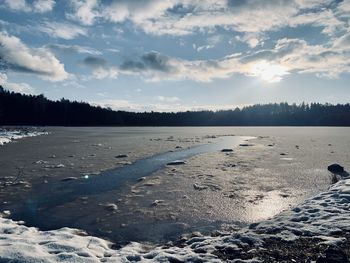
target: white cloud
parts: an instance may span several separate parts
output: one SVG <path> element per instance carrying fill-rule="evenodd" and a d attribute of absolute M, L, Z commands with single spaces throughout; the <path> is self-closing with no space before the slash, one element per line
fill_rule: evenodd
<path fill-rule="evenodd" d="M 286 67 L 276 64 L 263 60 L 254 63 L 250 66 L 250 70 L 245 74 L 251 76 L 258 77 L 267 82 L 272 83 L 281 81 L 284 76 L 289 74 L 289 73 Z"/>
<path fill-rule="evenodd" d="M 82 65 L 84 65 L 92 69 L 92 73 L 94 78 L 97 79 L 103 79 L 108 78 L 115 79 L 117 78 L 119 73 L 119 69 L 117 67 L 109 65 L 107 61 L 108 60 L 103 59 L 105 58 L 93 56 L 88 56 L 83 60 Z M 87 80 L 89 79 L 88 77 Z"/>
<path fill-rule="evenodd" d="M 52 11 L 53 8 L 55 4 L 55 0 L 35 0 L 31 3 L 29 3 L 25 0 L 5 0 L 4 3 L 6 7 L 14 11 L 29 12 L 45 13 L 46 12 Z"/>
<path fill-rule="evenodd" d="M 255 48 L 259 46 L 263 46 L 264 44 L 264 40 L 267 38 L 260 33 L 247 33 L 242 36 L 236 35 L 229 43 L 231 44 L 237 41 L 246 43 L 250 48 Z"/>
<path fill-rule="evenodd" d="M 74 39 L 75 38 L 81 35 L 86 36 L 87 34 L 87 29 L 70 23 L 64 22 L 63 23 L 59 22 L 45 22 L 42 24 L 37 26 L 37 30 L 38 30 L 47 34 L 52 37 L 57 38 L 62 38 L 68 40 Z"/>
<path fill-rule="evenodd" d="M 336 78 L 341 74 L 350 72 L 350 48 L 336 48 L 333 46 L 309 45 L 306 41 L 297 39 L 280 39 L 277 43 L 274 49 L 268 50 L 263 50 L 246 57 L 242 58 L 242 61 L 246 63 L 254 63 L 257 61 L 265 60 L 276 65 L 283 67 L 287 72 L 308 73 L 313 73 L 323 77 Z M 340 43 L 342 39 L 334 41 Z"/>
<path fill-rule="evenodd" d="M 114 67 L 98 67 L 93 70 L 93 76 L 97 79 L 103 79 L 107 78 L 116 79 L 118 76 L 119 72 L 118 68 Z"/>
<path fill-rule="evenodd" d="M 50 45 L 45 45 L 45 47 L 55 52 L 56 51 L 67 53 L 78 53 L 83 54 L 98 55 L 102 55 L 102 52 L 93 48 L 85 46 L 76 45 L 72 45 L 54 44 L 48 44 Z"/>
<path fill-rule="evenodd" d="M 223 37 L 220 35 L 214 35 L 209 37 L 208 37 L 206 41 L 206 43 L 207 44 L 198 46 L 195 44 L 193 44 L 193 48 L 199 52 L 203 50 L 210 49 L 214 48 L 214 47 L 222 41 Z"/>
<path fill-rule="evenodd" d="M 107 49 L 106 50 L 113 53 L 119 53 L 120 51 L 120 50 L 113 48 L 109 48 Z"/>
<path fill-rule="evenodd" d="M 336 48 L 346 49 L 350 49 L 350 32 L 346 34 L 345 34 L 339 38 L 334 41 L 334 43 L 333 47 Z"/>
<path fill-rule="evenodd" d="M 157 100 L 164 102 L 171 103 L 177 102 L 181 100 L 178 97 L 174 96 L 170 97 L 164 96 L 157 96 Z"/>
<path fill-rule="evenodd" d="M 235 74 L 242 74 L 248 76 L 258 77 L 267 82 L 276 82 L 281 81 L 284 77 L 292 72 L 299 73 L 312 73 L 320 76 L 334 78 L 338 77 L 340 74 L 350 72 L 350 52 L 348 35 L 345 35 L 334 41 L 333 46 L 309 45 L 306 41 L 298 39 L 282 39 L 278 40 L 274 48 L 249 52 L 246 54 L 237 53 L 220 59 L 204 60 L 187 60 L 169 57 L 154 51 L 147 53 L 133 59 L 126 60 L 119 66 L 119 74 L 138 75 L 149 81 L 174 80 L 182 80 L 187 79 L 202 82 L 209 82 L 214 79 L 223 78 L 227 78 Z"/>
<path fill-rule="evenodd" d="M 30 12 L 31 10 L 30 6 L 28 6 L 25 0 L 5 0 L 5 2 L 4 2 L 7 7 L 15 11 L 17 11 Z"/>
<path fill-rule="evenodd" d="M 2 73 L 0 73 L 0 85 L 4 87 L 4 88 L 14 92 L 25 94 L 34 94 L 35 92 L 34 90 L 29 84 L 25 83 L 18 83 L 8 82 L 8 79 L 6 74 Z"/>
<path fill-rule="evenodd" d="M 150 34 L 159 35 L 186 35 L 194 33 L 200 30 L 212 30 L 218 27 L 234 30 L 239 32 L 259 34 L 269 31 L 274 31 L 287 26 L 311 25 L 323 27 L 326 34 L 332 34 L 337 31 L 342 30 L 347 26 L 339 17 L 346 14 L 349 8 L 346 1 L 339 3 L 337 7 L 330 8 L 331 0 L 272 0 L 268 1 L 252 0 L 239 1 L 215 0 L 200 1 L 196 0 L 156 0 L 134 1 L 122 0 L 109 3 L 92 0 L 71 0 L 74 11 L 67 16 L 86 25 L 93 25 L 98 19 L 118 23 L 130 21 L 137 27 Z M 258 37 L 246 38 L 247 43 L 252 47 L 256 47 L 260 42 Z M 212 46 L 212 44 L 206 44 L 202 49 Z"/>
<path fill-rule="evenodd" d="M 128 100 L 122 99 L 105 99 L 103 100 L 91 102 L 93 105 L 97 105 L 103 107 L 108 107 L 114 110 L 118 110 L 138 112 L 150 111 L 163 112 L 175 112 L 194 111 L 211 110 L 215 111 L 216 110 L 223 110 L 234 109 L 238 107 L 248 106 L 248 104 L 242 105 L 225 105 L 221 104 L 215 105 L 216 104 L 199 105 L 195 104 L 191 105 L 187 105 L 179 103 L 149 103 L 146 105 L 143 103 L 139 103 Z"/>
<path fill-rule="evenodd" d="M 53 0 L 37 0 L 33 2 L 33 8 L 35 12 L 43 13 L 47 12 L 52 11 L 53 8 L 55 4 L 55 1 Z"/>
<path fill-rule="evenodd" d="M 248 45 L 252 48 L 254 48 L 259 44 L 259 40 L 256 38 L 249 38 L 247 41 Z"/>
<path fill-rule="evenodd" d="M 96 0 L 70 0 L 71 5 L 73 8 L 73 13 L 69 13 L 68 12 L 67 17 L 76 21 L 78 21 L 84 25 L 91 25 L 95 23 L 96 18 L 100 16 L 99 11 L 94 9 L 98 7 L 98 1 Z"/>
<path fill-rule="evenodd" d="M 60 81 L 68 78 L 68 73 L 65 71 L 64 66 L 51 52 L 44 48 L 29 48 L 17 37 L 8 35 L 6 32 L 0 32 L 0 56 L 10 70 L 19 72 L 30 73 L 35 74 L 44 79 L 52 81 Z"/>

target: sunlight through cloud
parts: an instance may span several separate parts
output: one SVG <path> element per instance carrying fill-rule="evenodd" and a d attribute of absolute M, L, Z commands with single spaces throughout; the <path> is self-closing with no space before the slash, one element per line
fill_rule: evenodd
<path fill-rule="evenodd" d="M 263 60 L 255 63 L 251 66 L 250 73 L 251 76 L 255 76 L 260 78 L 264 81 L 270 83 L 278 82 L 281 81 L 284 76 L 289 74 L 286 67 L 273 63 L 266 61 L 267 60 Z"/>

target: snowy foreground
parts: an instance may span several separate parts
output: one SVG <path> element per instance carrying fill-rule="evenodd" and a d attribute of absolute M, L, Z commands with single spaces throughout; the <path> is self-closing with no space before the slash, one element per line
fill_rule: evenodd
<path fill-rule="evenodd" d="M 1 145 L 12 142 L 19 139 L 27 137 L 31 137 L 49 134 L 46 132 L 32 130 L 28 130 L 24 129 L 15 130 L 1 129 L 0 127 L 0 145 Z"/>
<path fill-rule="evenodd" d="M 270 220 L 251 225 L 233 234 L 220 235 L 215 237 L 207 236 L 199 236 L 190 238 L 182 243 L 181 247 L 175 246 L 151 247 L 147 245 L 138 243 L 132 243 L 118 250 L 111 249 L 111 243 L 105 240 L 96 237 L 88 236 L 79 230 L 67 228 L 51 231 L 41 231 L 35 228 L 23 226 L 23 222 L 17 222 L 4 218 L 8 211 L 0 219 L 0 262 L 21 262 L 135 262 L 139 261 L 144 262 L 219 262 L 231 260 L 230 262 L 261 262 L 259 251 L 266 250 L 268 240 L 276 240 L 280 242 L 292 242 L 303 237 L 313 237 L 318 243 L 338 245 L 345 241 L 344 236 L 350 229 L 350 178 L 339 182 L 330 187 L 329 191 L 320 194 L 313 198 L 307 200 L 302 204 L 290 211 L 283 212 Z M 247 254 L 255 255 L 247 258 Z"/>

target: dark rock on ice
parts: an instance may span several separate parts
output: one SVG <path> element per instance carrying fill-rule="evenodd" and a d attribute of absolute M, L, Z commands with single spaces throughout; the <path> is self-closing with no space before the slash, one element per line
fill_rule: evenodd
<path fill-rule="evenodd" d="M 126 154 L 120 154 L 116 156 L 114 157 L 116 158 L 126 158 L 129 156 Z"/>
<path fill-rule="evenodd" d="M 239 146 L 244 147 L 253 146 L 253 144 L 243 143 L 244 144 L 239 144 Z"/>
<path fill-rule="evenodd" d="M 181 165 L 186 164 L 186 162 L 182 160 L 177 160 L 167 163 L 167 165 Z"/>
<path fill-rule="evenodd" d="M 342 165 L 336 164 L 332 164 L 328 166 L 328 171 L 332 172 L 333 173 L 343 173 L 344 171 L 344 167 L 340 166 Z"/>
<path fill-rule="evenodd" d="M 64 178 L 60 181 L 67 181 L 76 180 L 79 178 L 75 177 L 66 177 L 68 178 Z"/>
<path fill-rule="evenodd" d="M 221 152 L 233 152 L 233 149 L 222 149 Z"/>

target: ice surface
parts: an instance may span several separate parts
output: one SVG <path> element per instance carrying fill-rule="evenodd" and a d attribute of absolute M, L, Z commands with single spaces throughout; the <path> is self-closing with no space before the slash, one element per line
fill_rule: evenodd
<path fill-rule="evenodd" d="M 350 209 L 349 205 L 350 199 L 350 178 L 338 182 L 327 191 L 307 200 L 299 206 L 278 215 L 269 220 L 251 225 L 232 234 L 219 236 L 198 236 L 188 239 L 183 247 L 171 246 L 165 246 L 151 247 L 144 244 L 134 242 L 117 250 L 111 249 L 111 243 L 100 238 L 89 236 L 80 230 L 67 228 L 50 231 L 41 231 L 32 227 L 27 227 L 18 222 L 4 218 L 5 212 L 0 219 L 0 259 L 10 260 L 17 260 L 21 262 L 131 262 L 139 261 L 144 262 L 177 262 L 176 260 L 186 262 L 222 262 L 215 254 L 218 249 L 222 250 L 239 251 L 245 248 L 258 249 L 262 247 L 266 239 L 273 238 L 289 241 L 301 236 L 308 237 L 317 237 L 323 244 L 335 244 L 343 242 L 342 234 L 350 230 Z M 260 262 L 258 258 L 253 258 L 243 262 Z"/>

